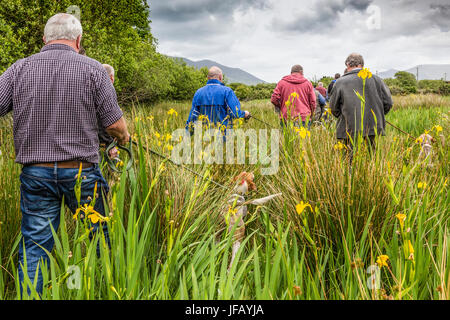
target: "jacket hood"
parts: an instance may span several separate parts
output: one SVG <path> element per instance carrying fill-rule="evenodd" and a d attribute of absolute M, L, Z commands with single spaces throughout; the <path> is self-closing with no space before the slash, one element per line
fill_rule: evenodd
<path fill-rule="evenodd" d="M 307 81 L 308 81 L 303 75 L 297 74 L 293 74 L 286 76 L 281 79 L 283 80 L 293 84 L 301 84 Z"/>

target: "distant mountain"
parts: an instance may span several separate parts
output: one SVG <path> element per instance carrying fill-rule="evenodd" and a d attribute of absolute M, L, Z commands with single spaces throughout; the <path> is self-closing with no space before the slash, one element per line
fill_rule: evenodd
<path fill-rule="evenodd" d="M 378 73 L 378 76 L 384 79 L 389 78 L 394 78 L 395 74 L 400 70 L 391 69 L 383 72 Z"/>
<path fill-rule="evenodd" d="M 450 80 L 450 64 L 446 64 L 434 65 L 428 64 L 426 65 L 419 65 L 409 69 L 403 71 L 411 73 L 417 76 L 418 72 L 418 80 L 439 80 L 443 79 Z M 382 79 L 389 78 L 394 78 L 395 73 L 399 71 L 399 70 L 392 69 L 378 74 Z"/>
<path fill-rule="evenodd" d="M 266 83 L 266 82 L 241 69 L 237 68 L 228 67 L 216 62 L 209 60 L 193 61 L 186 58 L 178 57 L 170 57 L 175 59 L 179 59 L 183 61 L 188 65 L 200 69 L 203 67 L 209 68 L 213 66 L 217 66 L 217 67 L 221 68 L 229 84 L 230 83 L 242 83 L 248 85 L 255 85 L 261 83 Z"/>

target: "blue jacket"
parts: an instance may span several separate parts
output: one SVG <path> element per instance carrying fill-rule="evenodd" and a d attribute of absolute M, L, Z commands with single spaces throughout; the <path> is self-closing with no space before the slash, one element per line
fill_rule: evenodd
<path fill-rule="evenodd" d="M 319 92 L 318 96 L 320 105 L 323 106 L 327 105 L 326 104 L 326 100 Z"/>
<path fill-rule="evenodd" d="M 208 80 L 207 85 L 199 89 L 195 94 L 192 102 L 192 106 L 186 125 L 186 129 L 189 129 L 189 125 L 196 122 L 200 115 L 207 116 L 210 123 L 215 124 L 220 123 L 228 128 L 232 128 L 232 121 L 229 123 L 230 118 L 232 120 L 236 118 L 242 118 L 246 115 L 240 108 L 240 102 L 231 88 L 227 87 L 221 82 L 219 80 L 211 79 L 213 80 Z"/>

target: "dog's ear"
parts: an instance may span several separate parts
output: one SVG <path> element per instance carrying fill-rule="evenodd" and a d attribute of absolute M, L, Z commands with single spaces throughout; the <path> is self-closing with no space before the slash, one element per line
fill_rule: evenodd
<path fill-rule="evenodd" d="M 245 178 L 247 182 L 249 187 L 249 191 L 253 191 L 252 190 L 256 191 L 257 189 L 256 184 L 254 182 L 254 174 L 251 172 L 247 174 Z"/>
<path fill-rule="evenodd" d="M 252 181 L 247 181 L 248 185 L 249 192 L 250 191 L 256 191 L 257 189 L 256 184 Z"/>
<path fill-rule="evenodd" d="M 247 172 L 243 172 L 241 173 L 237 176 L 233 178 L 233 182 L 235 182 L 239 180 L 242 180 L 247 174 Z"/>

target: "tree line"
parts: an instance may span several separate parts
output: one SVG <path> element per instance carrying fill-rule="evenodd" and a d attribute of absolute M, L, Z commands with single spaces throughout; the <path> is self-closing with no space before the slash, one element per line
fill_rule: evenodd
<path fill-rule="evenodd" d="M 400 71 L 395 74 L 394 78 L 384 79 L 385 84 L 390 88 L 392 95 L 424 94 L 450 95 L 450 83 L 443 80 L 423 80 L 417 81 L 415 76 L 409 72 Z M 243 84 L 233 83 L 228 85 L 233 89 L 240 100 L 270 99 L 272 93 L 276 86 L 276 83 L 267 83 L 250 86 Z M 313 86 L 316 87 L 320 81 L 326 89 L 333 79 L 332 77 L 325 76 L 317 81 L 311 81 Z"/>
<path fill-rule="evenodd" d="M 384 79 L 385 82 L 389 87 L 393 95 L 403 95 L 420 93 L 423 94 L 427 94 L 450 95 L 450 83 L 443 80 L 423 80 L 417 81 L 416 76 L 410 72 L 400 71 L 395 74 L 394 78 Z"/>

